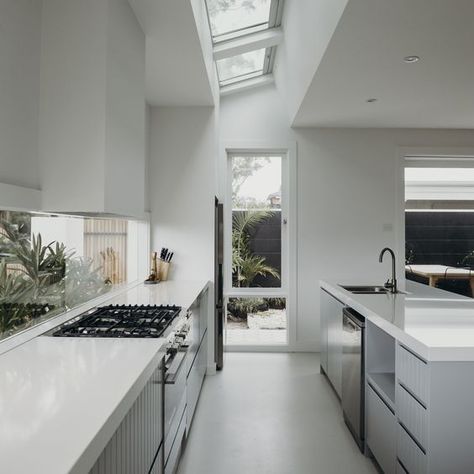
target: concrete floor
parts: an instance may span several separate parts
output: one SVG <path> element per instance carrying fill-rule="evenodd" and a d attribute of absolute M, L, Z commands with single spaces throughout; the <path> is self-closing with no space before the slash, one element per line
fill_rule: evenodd
<path fill-rule="evenodd" d="M 255 346 L 266 345 L 281 345 L 287 343 L 287 337 L 286 330 L 276 329 L 242 329 L 234 328 L 226 331 L 226 338 L 225 342 L 227 346 L 233 346 L 246 345 L 250 346 L 255 345 Z"/>
<path fill-rule="evenodd" d="M 225 371 L 206 378 L 200 400 L 185 451 L 178 470 L 179 474 L 360 474 L 377 472 L 371 461 L 360 453 L 343 421 L 339 402 L 327 381 L 319 372 L 319 355 L 309 354 L 225 353 Z"/>

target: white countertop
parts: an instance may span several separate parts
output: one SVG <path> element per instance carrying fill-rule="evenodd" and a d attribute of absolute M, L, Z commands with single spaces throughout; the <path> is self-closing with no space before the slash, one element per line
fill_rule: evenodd
<path fill-rule="evenodd" d="M 88 472 L 153 372 L 158 365 L 162 355 L 164 339 L 55 338 L 46 336 L 40 336 L 0 356 L 0 471 L 10 474 L 40 473 L 57 474 Z M 101 304 L 174 304 L 187 308 L 208 284 L 207 282 L 165 282 L 158 285 L 139 285 Z"/>
<path fill-rule="evenodd" d="M 425 285 L 409 281 L 406 284 L 406 294 L 393 295 L 389 294 L 365 295 L 353 294 L 341 288 L 337 282 L 320 281 L 320 286 L 345 304 L 351 307 L 363 315 L 372 322 L 427 360 L 432 361 L 474 361 L 474 299 L 465 297 Z M 345 284 L 355 284 L 353 283 L 341 282 Z"/>

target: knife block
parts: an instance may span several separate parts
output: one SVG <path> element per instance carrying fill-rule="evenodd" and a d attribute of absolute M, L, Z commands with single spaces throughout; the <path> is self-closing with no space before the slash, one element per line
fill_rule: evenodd
<path fill-rule="evenodd" d="M 159 260 L 159 280 L 162 281 L 167 281 L 168 279 L 168 275 L 170 267 L 170 262 L 166 262 L 160 259 Z"/>

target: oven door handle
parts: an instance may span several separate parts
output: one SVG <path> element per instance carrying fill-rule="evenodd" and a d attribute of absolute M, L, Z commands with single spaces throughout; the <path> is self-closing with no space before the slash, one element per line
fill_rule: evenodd
<path fill-rule="evenodd" d="M 171 385 L 175 384 L 181 372 L 185 366 L 185 361 L 187 353 L 187 350 L 183 351 L 178 351 L 175 356 L 169 368 L 166 372 L 165 383 Z"/>

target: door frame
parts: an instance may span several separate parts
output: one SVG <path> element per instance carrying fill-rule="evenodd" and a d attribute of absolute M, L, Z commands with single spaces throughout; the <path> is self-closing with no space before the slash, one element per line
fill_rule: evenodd
<path fill-rule="evenodd" d="M 267 297 L 276 297 L 281 296 L 286 298 L 287 324 L 287 344 L 277 345 L 252 345 L 224 346 L 224 351 L 241 352 L 290 352 L 295 350 L 297 329 L 297 203 L 296 194 L 297 172 L 297 149 L 296 142 L 287 142 L 281 143 L 258 141 L 245 141 L 243 142 L 222 142 L 220 148 L 220 157 L 218 170 L 219 176 L 219 193 L 224 205 L 224 296 L 226 300 L 230 297 L 249 296 L 253 293 Z M 231 194 L 231 183 L 229 170 L 230 162 L 230 156 L 240 154 L 266 155 L 270 154 L 282 155 L 282 183 L 287 195 L 287 202 L 281 212 L 287 214 L 286 235 L 286 255 L 282 254 L 285 258 L 285 262 L 282 261 L 282 269 L 285 269 L 286 279 L 282 288 L 268 289 L 264 292 L 259 290 L 240 292 L 229 286 L 229 274 L 231 274 L 231 263 L 228 256 L 231 255 L 231 234 L 232 204 L 229 198 Z"/>

